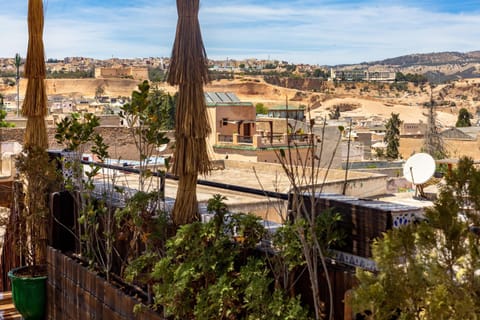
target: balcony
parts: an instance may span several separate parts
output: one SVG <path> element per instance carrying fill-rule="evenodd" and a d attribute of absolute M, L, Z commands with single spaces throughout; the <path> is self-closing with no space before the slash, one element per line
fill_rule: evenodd
<path fill-rule="evenodd" d="M 218 133 L 217 134 L 216 144 L 226 146 L 247 146 L 255 148 L 283 147 L 288 145 L 293 146 L 303 146 L 308 145 L 311 140 L 312 134 L 290 134 L 284 133 L 264 134 L 262 131 L 261 134 L 256 134 L 252 136 L 242 136 L 236 133 L 229 135 L 225 135 Z"/>

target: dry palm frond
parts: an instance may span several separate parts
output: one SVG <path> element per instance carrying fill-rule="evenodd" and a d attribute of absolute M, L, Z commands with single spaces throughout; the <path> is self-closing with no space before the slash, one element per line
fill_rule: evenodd
<path fill-rule="evenodd" d="M 27 117 L 31 116 L 35 117 L 40 116 L 45 116 L 47 112 L 47 101 L 48 101 L 44 79 L 36 78 L 30 78 L 28 80 L 26 92 L 24 101 L 22 109 L 22 115 Z"/>
<path fill-rule="evenodd" d="M 175 40 L 173 48 L 168 77 L 167 81 L 173 85 L 178 85 L 188 83 L 197 83 L 199 84 L 208 82 L 208 70 L 207 66 L 208 62 L 202 38 L 198 19 L 199 5 L 199 0 L 177 0 L 178 21 Z"/>
<path fill-rule="evenodd" d="M 44 117 L 47 112 L 47 95 L 44 81 L 46 74 L 44 49 L 43 40 L 43 29 L 44 25 L 43 4 L 43 0 L 29 0 L 28 13 L 28 27 L 29 35 L 26 64 L 25 65 L 25 74 L 28 79 L 27 90 L 26 90 L 24 103 L 22 107 L 22 115 L 28 117 L 25 138 L 25 146 L 38 146 L 44 148 L 48 147 L 48 142 Z"/>
<path fill-rule="evenodd" d="M 178 20 L 177 28 L 168 77 L 168 82 L 173 85 L 179 85 L 176 118 L 176 129 L 175 133 L 176 143 L 174 158 L 173 173 L 179 176 L 179 185 L 175 205 L 173 211 L 173 222 L 178 225 L 198 220 L 198 210 L 196 194 L 197 177 L 199 173 L 204 174 L 210 172 L 211 166 L 208 154 L 207 138 L 211 131 L 209 124 L 203 88 L 203 84 L 208 82 L 207 58 L 201 35 L 198 18 L 199 0 L 177 0 Z"/>
<path fill-rule="evenodd" d="M 27 58 L 25 66 L 25 76 L 28 78 L 45 78 L 46 74 L 45 65 L 45 60 L 43 38 L 44 17 L 43 14 L 43 0 L 30 0 L 28 10 L 28 28 L 29 36 L 27 54 Z"/>
<path fill-rule="evenodd" d="M 36 116 L 34 117 L 30 116 L 27 120 L 27 126 L 28 130 L 25 131 L 25 146 L 36 146 L 45 149 L 48 147 L 48 138 L 46 128 L 45 120 L 43 116 Z"/>

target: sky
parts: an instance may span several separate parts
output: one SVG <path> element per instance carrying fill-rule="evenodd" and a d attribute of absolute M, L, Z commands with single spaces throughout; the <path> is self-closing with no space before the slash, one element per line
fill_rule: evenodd
<path fill-rule="evenodd" d="M 480 0 L 253 0 L 201 0 L 199 17 L 204 43 L 209 58 L 218 60 L 254 58 L 323 65 L 351 64 L 381 60 L 408 54 L 453 51 L 465 52 L 480 50 Z M 44 0 L 45 14 L 44 42 L 47 59 L 80 56 L 102 59 L 112 58 L 170 57 L 177 23 L 176 1 L 158 0 L 153 1 L 101 0 Z M 12 57 L 18 52 L 25 57 L 27 43 L 27 0 L 0 0 L 0 57 Z"/>

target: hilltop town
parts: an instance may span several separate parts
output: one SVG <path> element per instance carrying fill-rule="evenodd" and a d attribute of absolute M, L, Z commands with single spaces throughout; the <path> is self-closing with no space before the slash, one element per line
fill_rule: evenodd
<path fill-rule="evenodd" d="M 210 61 L 211 83 L 204 88 L 208 92 L 232 92 L 243 102 L 263 106 L 267 109 L 280 107 L 303 108 L 306 119 L 315 119 L 319 124 L 328 119 L 328 124 L 349 126 L 352 119 L 352 132 L 370 134 L 371 138 L 359 143 L 358 150 L 362 149 L 362 155 L 353 158 L 360 160 L 376 159 L 376 152 L 384 147 L 382 135 L 387 121 L 393 113 L 398 113 L 402 122 L 401 132 L 400 155 L 405 158 L 421 149 L 423 135 L 427 127 L 427 107 L 432 101 L 435 105 L 437 126 L 444 133 L 451 156 L 467 155 L 477 158 L 478 154 L 476 125 L 480 118 L 480 83 L 476 78 L 451 80 L 430 86 L 436 78 L 449 76 L 445 70 L 456 70 L 462 67 L 477 70 L 480 64 L 475 53 L 460 55 L 443 53 L 439 54 L 412 56 L 359 65 L 333 67 L 291 64 L 285 61 L 272 61 L 252 59 L 238 61 L 229 59 L 222 61 Z M 70 57 L 62 60 L 52 59 L 47 60 L 47 89 L 49 97 L 49 124 L 52 125 L 69 113 L 86 111 L 101 114 L 105 125 L 113 126 L 122 124 L 116 116 L 122 105 L 128 101 L 132 92 L 142 80 L 151 80 L 155 87 L 171 94 L 176 93 L 176 88 L 171 87 L 164 82 L 169 63 L 169 58 L 108 59 L 102 60 L 79 57 Z M 3 106 L 8 113 L 8 119 L 20 129 L 26 122 L 17 116 L 17 108 L 22 103 L 26 80 L 22 78 L 23 64 L 19 66 L 19 94 L 17 98 L 15 59 L 10 58 L 0 59 L 0 74 L 3 80 L 0 84 L 0 93 L 3 97 Z M 472 115 L 471 123 L 475 126 L 468 128 L 455 128 L 459 110 L 464 108 Z M 330 115 L 337 108 L 340 115 L 333 120 Z M 274 128 L 275 133 L 282 133 L 286 128 Z M 255 122 L 255 118 L 242 120 Z M 409 73 L 422 70 L 426 73 Z M 397 79 L 400 74 L 404 79 Z M 470 75 L 476 74 L 471 70 Z"/>

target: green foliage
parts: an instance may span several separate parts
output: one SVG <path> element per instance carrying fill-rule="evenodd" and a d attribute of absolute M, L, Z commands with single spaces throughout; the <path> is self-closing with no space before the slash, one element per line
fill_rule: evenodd
<path fill-rule="evenodd" d="M 3 127 L 15 127 L 15 124 L 5 121 L 5 120 L 7 113 L 5 110 L 0 109 L 0 128 Z"/>
<path fill-rule="evenodd" d="M 408 89 L 408 84 L 405 82 L 395 82 L 390 84 L 390 89 L 391 91 L 395 90 L 400 91 L 407 91 Z"/>
<path fill-rule="evenodd" d="M 97 139 L 102 140 L 101 136 L 95 133 L 94 129 L 99 126 L 99 118 L 93 114 L 87 113 L 82 116 L 77 113 L 72 113 L 70 117 L 63 118 L 57 125 L 55 137 L 57 143 L 66 145 L 67 149 L 71 151 L 76 151 L 83 145 L 99 136 Z"/>
<path fill-rule="evenodd" d="M 4 99 L 3 95 L 0 94 L 0 128 L 3 127 L 14 127 L 15 125 L 15 124 L 7 122 L 5 119 L 7 115 L 7 113 L 4 109 Z"/>
<path fill-rule="evenodd" d="M 307 319 L 307 312 L 301 306 L 298 298 L 289 298 L 281 291 L 277 289 L 272 293 L 271 285 L 273 280 L 269 275 L 269 270 L 262 259 L 247 253 L 253 250 L 264 230 L 256 217 L 241 214 L 232 216 L 222 226 L 222 230 L 235 230 L 244 237 L 243 243 L 233 242 L 233 232 L 216 232 L 217 227 L 214 221 L 206 223 L 195 223 L 182 226 L 174 237 L 167 242 L 167 254 L 155 266 L 152 273 L 155 283 L 153 287 L 156 303 L 163 307 L 166 315 L 176 319 Z"/>
<path fill-rule="evenodd" d="M 470 120 L 473 119 L 473 115 L 465 108 L 461 108 L 459 111 L 457 121 L 455 126 L 458 127 L 469 127 L 472 125 Z"/>
<path fill-rule="evenodd" d="M 50 159 L 46 151 L 40 148 L 32 146 L 24 150 L 17 158 L 16 167 L 23 181 L 25 181 L 24 187 L 25 195 L 25 206 L 19 206 L 17 214 L 12 232 L 16 233 L 16 238 L 15 248 L 28 266 L 46 263 L 47 237 L 47 226 L 50 221 L 47 194 L 58 181 L 58 177 L 55 165 Z"/>
<path fill-rule="evenodd" d="M 173 108 L 173 98 L 169 95 L 159 90 L 150 91 L 149 81 L 145 81 L 138 85 L 138 91 L 132 91 L 131 103 L 124 104 L 121 108 L 120 116 L 125 120 L 129 127 L 132 128 L 137 138 L 138 143 L 144 143 L 153 144 L 157 146 L 168 142 L 164 132 L 160 131 L 172 128 L 171 115 L 171 108 Z"/>
<path fill-rule="evenodd" d="M 68 71 L 62 70 L 58 71 L 56 70 L 52 72 L 47 70 L 47 74 L 46 75 L 47 79 L 79 79 L 90 78 L 94 78 L 94 70 L 93 68 L 85 71 L 81 70 L 73 71 Z"/>
<path fill-rule="evenodd" d="M 477 319 L 480 312 L 480 281 L 478 273 L 480 269 L 480 238 L 469 230 L 469 226 L 479 224 L 480 198 L 479 184 L 480 178 L 480 171 L 474 167 L 472 159 L 462 158 L 456 170 L 446 178 L 446 183 L 433 207 L 427 209 L 425 215 L 426 220 L 420 223 L 388 231 L 382 239 L 375 242 L 373 246 L 373 256 L 380 271 L 376 274 L 360 270 L 356 273 L 360 282 L 354 296 L 357 311 L 372 310 L 374 319 L 389 319 L 397 315 L 401 319 Z"/>
<path fill-rule="evenodd" d="M 397 72 L 395 81 L 402 81 L 411 82 L 415 84 L 417 86 L 420 84 L 425 84 L 427 81 L 428 83 L 428 78 L 425 76 L 421 74 L 412 74 L 410 73 L 406 74 L 406 75 L 401 72 Z"/>
<path fill-rule="evenodd" d="M 330 119 L 334 120 L 338 120 L 339 119 L 341 114 L 340 115 L 340 110 L 339 106 L 336 106 L 334 110 L 330 111 L 329 115 Z"/>
<path fill-rule="evenodd" d="M 264 104 L 262 103 L 258 103 L 255 105 L 256 109 L 256 113 L 257 115 L 260 114 L 268 114 L 268 108 L 264 106 Z"/>
<path fill-rule="evenodd" d="M 166 79 L 166 74 L 165 70 L 159 67 L 154 67 L 156 68 L 148 68 L 148 76 L 150 81 L 155 82 L 164 82 Z"/>
<path fill-rule="evenodd" d="M 315 69 L 313 73 L 313 77 L 320 78 L 324 78 L 324 79 L 328 78 L 329 74 L 327 73 L 329 72 L 322 69 Z"/>
<path fill-rule="evenodd" d="M 401 122 L 400 117 L 399 119 L 399 114 L 392 113 L 391 118 L 387 121 L 386 126 L 386 132 L 384 137 L 384 141 L 387 145 L 386 156 L 390 159 L 398 159 L 399 155 L 399 150 L 398 152 L 400 137 L 400 133 L 399 129 Z"/>
<path fill-rule="evenodd" d="M 155 88 L 150 92 L 151 98 L 151 102 L 154 107 L 158 108 L 158 119 L 160 123 L 160 130 L 173 130 L 175 127 L 176 100 L 176 96 L 173 96 L 166 92 Z"/>
<path fill-rule="evenodd" d="M 264 69 L 276 69 L 277 67 L 277 65 L 272 63 L 267 63 L 264 67 Z"/>
<path fill-rule="evenodd" d="M 63 144 L 70 153 L 63 162 L 65 169 L 71 171 L 73 175 L 65 177 L 65 188 L 72 193 L 78 212 L 78 222 L 79 226 L 76 232 L 82 256 L 86 258 L 91 265 L 97 264 L 102 267 L 108 279 L 112 265 L 113 243 L 114 238 L 113 227 L 113 210 L 111 198 L 114 191 L 105 188 L 101 197 L 94 197 L 93 193 L 95 189 L 95 177 L 103 170 L 98 166 L 90 163 L 89 170 L 84 171 L 84 167 L 81 163 L 81 156 L 86 152 L 88 147 L 90 152 L 102 161 L 109 157 L 108 148 L 100 134 L 95 131 L 99 124 L 99 118 L 92 114 L 81 114 L 74 113 L 57 124 L 55 138 L 59 144 Z"/>

